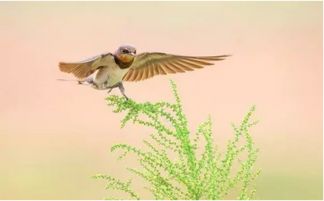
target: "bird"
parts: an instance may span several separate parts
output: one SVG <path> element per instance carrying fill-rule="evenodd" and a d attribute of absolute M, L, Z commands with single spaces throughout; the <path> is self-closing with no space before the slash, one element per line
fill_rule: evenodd
<path fill-rule="evenodd" d="M 83 84 L 85 83 L 91 85 L 94 89 L 101 90 L 109 90 L 106 92 L 110 93 L 113 89 L 118 87 L 122 95 L 128 100 L 128 96 L 126 96 L 123 81 L 128 81 L 132 82 L 145 80 L 153 77 L 157 75 L 162 75 L 187 72 L 202 68 L 214 64 L 213 62 L 222 60 L 231 55 L 205 56 L 185 56 L 159 52 L 144 52 L 136 55 L 136 48 L 129 45 L 122 45 L 113 53 L 104 53 L 80 62 L 59 62 L 59 70 L 66 73 L 71 73 L 76 77 L 79 84 Z"/>

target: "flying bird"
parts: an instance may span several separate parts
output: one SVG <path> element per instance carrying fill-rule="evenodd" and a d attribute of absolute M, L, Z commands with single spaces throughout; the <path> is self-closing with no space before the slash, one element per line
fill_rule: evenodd
<path fill-rule="evenodd" d="M 139 81 L 147 79 L 157 75 L 161 75 L 177 73 L 182 73 L 188 71 L 192 71 L 196 69 L 202 68 L 208 65 L 213 65 L 214 60 L 215 61 L 223 60 L 230 55 L 209 56 L 185 56 L 156 52 L 147 52 L 136 54 L 136 48 L 126 45 L 118 48 L 115 53 L 105 53 L 83 61 L 70 63 L 66 62 L 60 62 L 59 67 L 62 72 L 71 73 L 78 79 L 79 84 L 88 83 L 94 88 L 100 90 L 108 90 L 109 94 L 112 89 L 118 87 L 123 96 L 128 99 L 125 93 L 125 90 L 123 85 L 123 81 Z"/>

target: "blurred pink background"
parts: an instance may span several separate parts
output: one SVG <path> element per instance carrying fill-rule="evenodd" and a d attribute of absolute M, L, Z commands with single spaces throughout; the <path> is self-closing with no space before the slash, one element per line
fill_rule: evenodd
<path fill-rule="evenodd" d="M 252 104 L 257 106 L 256 117 L 260 122 L 251 132 L 261 152 L 256 166 L 263 170 L 257 181 L 257 199 L 322 199 L 322 64 L 322 2 L 40 2 L 0 2 L 0 53 L 1 57 L 0 112 L 0 199 L 101 199 L 109 194 L 104 189 L 104 183 L 89 178 L 97 173 L 111 173 L 117 176 L 126 177 L 125 163 L 116 161 L 116 155 L 109 152 L 110 146 L 116 143 L 128 143 L 139 146 L 150 132 L 137 126 L 128 126 L 121 130 L 119 123 L 123 115 L 112 113 L 112 109 L 105 104 L 106 92 L 68 82 L 58 82 L 57 78 L 74 78 L 70 75 L 59 72 L 57 65 L 59 61 L 78 61 L 108 51 L 114 51 L 121 44 L 133 44 L 138 52 L 157 51 L 187 55 L 209 55 L 232 54 L 233 56 L 210 67 L 189 73 L 158 77 L 137 83 L 124 83 L 127 95 L 137 101 L 173 100 L 168 78 L 173 79 L 177 84 L 192 131 L 210 114 L 214 123 L 215 140 L 223 149 L 228 139 L 232 137 L 230 122 L 238 123 Z M 117 89 L 112 94 L 120 94 Z"/>

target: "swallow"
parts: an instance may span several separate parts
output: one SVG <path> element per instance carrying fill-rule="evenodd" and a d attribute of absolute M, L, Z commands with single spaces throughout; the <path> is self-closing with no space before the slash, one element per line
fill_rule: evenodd
<path fill-rule="evenodd" d="M 231 55 L 205 56 L 187 56 L 177 55 L 159 52 L 147 52 L 136 54 L 136 48 L 128 45 L 120 46 L 115 53 L 105 53 L 80 62 L 59 62 L 59 68 L 62 72 L 71 73 L 78 79 L 79 84 L 88 83 L 94 88 L 100 90 L 108 90 L 109 94 L 113 89 L 118 87 L 122 95 L 127 99 L 128 99 L 125 93 L 125 89 L 123 85 L 123 81 L 139 81 L 147 79 L 157 75 L 162 75 L 178 73 L 183 73 L 187 71 L 191 71 L 202 68 L 209 65 L 213 65 L 213 62 L 222 60 Z"/>

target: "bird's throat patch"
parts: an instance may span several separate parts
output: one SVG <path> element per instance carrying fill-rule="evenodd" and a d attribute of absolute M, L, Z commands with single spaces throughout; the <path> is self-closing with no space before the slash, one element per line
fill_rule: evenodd
<path fill-rule="evenodd" d="M 134 60 L 134 57 L 126 55 L 119 55 L 121 56 L 116 57 L 118 56 L 114 56 L 114 59 L 116 63 L 121 69 L 125 69 L 130 67 Z"/>

